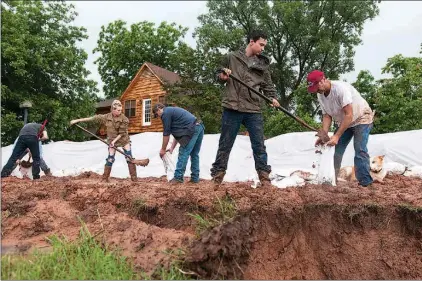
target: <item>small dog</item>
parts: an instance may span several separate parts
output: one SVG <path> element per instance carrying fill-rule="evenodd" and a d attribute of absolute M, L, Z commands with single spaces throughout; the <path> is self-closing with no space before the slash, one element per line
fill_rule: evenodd
<path fill-rule="evenodd" d="M 385 155 L 380 155 L 382 156 L 377 156 L 371 157 L 370 162 L 370 174 L 374 181 L 376 181 L 382 183 L 387 173 L 386 169 L 384 169 L 384 159 Z M 355 181 L 357 180 L 355 174 L 355 167 L 353 166 L 345 166 L 347 167 L 342 167 L 339 172 L 338 178 L 339 180 L 348 181 Z"/>

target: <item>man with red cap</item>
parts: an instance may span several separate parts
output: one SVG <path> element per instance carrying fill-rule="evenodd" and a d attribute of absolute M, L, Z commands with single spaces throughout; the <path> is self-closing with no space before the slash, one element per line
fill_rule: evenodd
<path fill-rule="evenodd" d="M 316 93 L 322 112 L 323 117 L 322 124 L 323 130 L 328 133 L 331 126 L 332 121 L 334 121 L 335 133 L 325 145 L 331 146 L 335 146 L 334 162 L 336 177 L 337 178 L 341 165 L 343 155 L 353 136 L 355 154 L 354 161 L 356 178 L 361 186 L 367 186 L 371 184 L 373 180 L 370 174 L 370 158 L 368 152 L 367 145 L 370 132 L 373 126 L 373 117 L 374 113 L 367 102 L 351 84 L 341 81 L 328 80 L 323 72 L 318 70 L 314 70 L 307 75 L 308 93 Z M 322 144 L 322 140 L 318 138 L 315 144 L 317 145 Z"/>

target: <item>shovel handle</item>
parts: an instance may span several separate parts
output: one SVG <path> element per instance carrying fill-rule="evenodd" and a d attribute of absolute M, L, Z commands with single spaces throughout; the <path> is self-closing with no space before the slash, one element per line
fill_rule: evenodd
<path fill-rule="evenodd" d="M 251 91 L 267 101 L 268 103 L 272 104 L 273 100 L 251 87 L 241 80 L 232 74 L 228 75 L 228 76 L 237 82 L 248 88 Z M 288 115 L 288 116 L 292 118 L 303 126 L 313 131 L 318 131 L 318 130 L 309 125 L 303 120 L 289 112 L 288 110 L 280 106 L 278 106 L 274 108 L 276 108 L 281 111 Z M 226 75 L 228 74 L 222 70 Z"/>
<path fill-rule="evenodd" d="M 84 128 L 77 124 L 73 124 L 85 132 L 96 138 L 107 145 L 108 146 L 110 145 L 105 141 L 96 135 L 92 133 Z M 134 160 L 135 160 L 134 158 L 128 155 L 123 151 L 120 149 L 116 147 L 113 147 L 114 149 L 125 156 L 133 161 Z"/>

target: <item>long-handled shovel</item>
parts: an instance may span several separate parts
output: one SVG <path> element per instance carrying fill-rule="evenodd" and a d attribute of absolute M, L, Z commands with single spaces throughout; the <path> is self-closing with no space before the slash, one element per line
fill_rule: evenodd
<path fill-rule="evenodd" d="M 328 142 L 330 138 L 326 132 L 321 129 L 316 129 L 309 125 L 303 120 L 289 112 L 288 110 L 278 105 L 277 109 L 283 112 L 292 118 L 303 126 L 313 131 L 317 132 L 317 136 L 321 138 L 321 139 L 324 143 Z M 273 103 L 272 99 L 271 99 L 258 91 L 251 87 L 241 80 L 232 74 L 230 74 L 229 77 L 246 87 L 251 91 L 259 96 L 271 104 Z M 222 71 L 226 74 L 223 69 Z"/>
<path fill-rule="evenodd" d="M 138 160 L 128 155 L 123 151 L 120 149 L 116 147 L 113 147 L 114 149 L 125 156 L 130 159 L 130 162 L 136 165 L 141 166 L 147 166 L 149 163 L 149 159 L 142 159 Z M 96 135 L 92 133 L 84 128 L 77 124 L 73 124 L 85 132 L 96 138 L 104 143 L 108 146 L 110 145 L 105 141 Z"/>

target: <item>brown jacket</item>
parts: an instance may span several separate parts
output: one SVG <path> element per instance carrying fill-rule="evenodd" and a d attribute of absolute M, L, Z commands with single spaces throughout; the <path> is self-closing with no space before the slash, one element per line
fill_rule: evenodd
<path fill-rule="evenodd" d="M 267 97 L 276 98 L 276 90 L 272 82 L 269 70 L 270 60 L 267 56 L 261 55 L 250 57 L 246 57 L 244 48 L 226 55 L 221 65 L 221 68 L 227 68 L 231 70 L 233 75 L 234 75 L 253 88 L 264 93 Z M 252 92 L 247 88 L 231 79 L 226 82 L 216 78 L 221 82 L 226 83 L 225 91 L 223 95 L 222 104 L 223 107 L 235 110 L 242 112 L 255 113 L 261 112 L 264 101 L 262 98 Z M 217 76 L 218 78 L 221 71 L 217 71 Z"/>
<path fill-rule="evenodd" d="M 113 117 L 112 113 L 103 114 L 95 115 L 93 121 L 98 122 L 102 125 L 105 125 L 107 129 L 107 138 L 109 142 L 113 141 L 120 133 L 121 137 L 115 144 L 118 147 L 122 147 L 131 142 L 130 141 L 128 131 L 129 119 L 123 114 L 117 117 Z"/>

